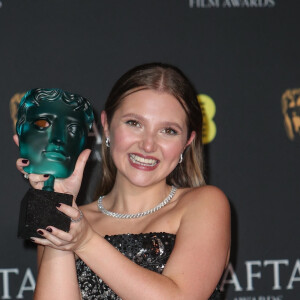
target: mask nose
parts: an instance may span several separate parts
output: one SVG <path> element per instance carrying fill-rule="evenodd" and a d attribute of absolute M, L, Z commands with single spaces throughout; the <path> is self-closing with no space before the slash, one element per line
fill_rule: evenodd
<path fill-rule="evenodd" d="M 63 123 L 64 122 L 60 122 L 56 121 L 54 122 L 53 122 L 50 135 L 50 140 L 49 138 L 50 143 L 60 146 L 65 145 L 66 141 L 66 133 L 65 135 L 66 129 Z"/>

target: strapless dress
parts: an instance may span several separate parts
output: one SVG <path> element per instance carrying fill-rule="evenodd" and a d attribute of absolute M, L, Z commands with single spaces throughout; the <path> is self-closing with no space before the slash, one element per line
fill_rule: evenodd
<path fill-rule="evenodd" d="M 176 235 L 162 232 L 160 233 L 130 234 L 125 234 L 106 236 L 104 238 L 130 260 L 143 267 L 150 270 L 161 274 L 173 249 L 175 243 Z M 83 300 L 94 300 L 98 299 L 115 300 L 123 300 L 100 278 L 79 258 L 76 261 L 77 276 L 79 285 Z M 215 300 L 219 299 L 220 292 L 218 286 L 213 294 L 208 300 Z"/>

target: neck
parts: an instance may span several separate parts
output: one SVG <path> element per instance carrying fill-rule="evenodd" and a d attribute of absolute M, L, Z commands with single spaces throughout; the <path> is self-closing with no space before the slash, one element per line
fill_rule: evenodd
<path fill-rule="evenodd" d="M 104 198 L 104 204 L 105 208 L 114 212 L 132 214 L 140 212 L 145 211 L 154 207 L 168 196 L 169 192 L 170 194 L 171 187 L 167 185 L 165 181 L 148 186 L 144 187 L 134 185 L 130 183 L 125 183 L 120 180 L 116 180 L 115 184 L 112 190 L 108 196 Z"/>

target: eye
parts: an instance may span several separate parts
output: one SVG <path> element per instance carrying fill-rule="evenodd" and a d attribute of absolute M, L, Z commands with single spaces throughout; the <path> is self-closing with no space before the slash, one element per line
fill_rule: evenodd
<path fill-rule="evenodd" d="M 79 126 L 76 124 L 72 124 L 68 126 L 68 132 L 74 135 L 76 134 L 79 129 Z"/>
<path fill-rule="evenodd" d="M 141 127 L 141 125 L 138 121 L 134 120 L 129 120 L 125 122 L 127 123 L 125 124 L 127 124 L 133 127 Z"/>
<path fill-rule="evenodd" d="M 37 120 L 32 124 L 36 125 L 34 126 L 41 130 L 46 129 L 50 126 L 50 124 L 47 120 L 43 119 L 38 119 L 40 120 Z"/>
<path fill-rule="evenodd" d="M 171 128 L 164 128 L 162 132 L 167 134 L 168 135 L 176 135 L 179 133 L 177 131 Z"/>

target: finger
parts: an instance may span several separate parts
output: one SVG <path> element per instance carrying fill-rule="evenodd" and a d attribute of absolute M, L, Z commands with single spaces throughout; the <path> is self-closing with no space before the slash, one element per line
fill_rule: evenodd
<path fill-rule="evenodd" d="M 57 239 L 56 244 L 49 240 L 50 239 L 44 238 L 31 237 L 30 240 L 35 243 L 39 245 L 48 246 L 56 249 L 65 250 L 61 248 L 63 247 L 62 242 L 60 246 L 59 243 L 60 245 L 60 243 Z M 57 243 L 58 245 L 56 245 Z M 52 239 L 53 241 L 53 238 Z"/>
<path fill-rule="evenodd" d="M 29 178 L 30 182 L 35 183 L 35 184 L 41 182 L 47 181 L 49 178 L 49 174 L 29 174 Z"/>
<path fill-rule="evenodd" d="M 49 246 L 50 242 L 48 240 L 40 238 L 34 237 L 30 237 L 30 240 L 35 243 L 41 245 L 45 246 Z"/>
<path fill-rule="evenodd" d="M 40 244 L 47 245 L 54 245 L 57 247 L 62 247 L 68 244 L 69 244 L 73 237 L 69 234 L 54 227 L 47 226 L 47 230 L 43 229 L 39 229 L 38 228 L 37 233 L 45 238 L 46 239 L 32 238 L 33 239 Z"/>
<path fill-rule="evenodd" d="M 13 137 L 13 139 L 16 145 L 19 146 L 19 139 L 17 134 L 14 134 Z"/>
<path fill-rule="evenodd" d="M 52 243 L 62 242 L 66 244 L 66 242 L 69 243 L 72 241 L 73 237 L 73 235 L 69 233 L 52 226 L 48 226 L 46 229 L 47 233 L 45 234 L 50 238 L 52 238 L 53 236 L 54 242 Z"/>
<path fill-rule="evenodd" d="M 70 217 L 71 219 L 76 220 L 81 216 L 79 209 L 77 207 L 76 203 L 73 202 L 74 207 L 72 207 L 68 205 L 61 203 L 60 202 L 58 207 L 57 205 L 57 209 L 62 212 L 66 215 Z"/>
<path fill-rule="evenodd" d="M 84 169 L 87 161 L 91 152 L 91 150 L 89 149 L 84 149 L 86 150 L 82 151 L 77 160 L 74 171 L 72 175 L 73 176 L 78 176 L 79 179 L 82 179 Z"/>
<path fill-rule="evenodd" d="M 19 158 L 16 162 L 16 166 L 19 171 L 24 174 L 27 173 L 22 169 L 25 167 L 29 165 L 29 160 L 24 158 Z"/>
<path fill-rule="evenodd" d="M 31 186 L 35 189 L 42 189 L 44 186 L 44 182 L 48 180 L 49 179 L 49 175 L 43 175 L 33 174 L 29 174 L 26 178 L 28 177 L 29 182 Z"/>

